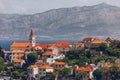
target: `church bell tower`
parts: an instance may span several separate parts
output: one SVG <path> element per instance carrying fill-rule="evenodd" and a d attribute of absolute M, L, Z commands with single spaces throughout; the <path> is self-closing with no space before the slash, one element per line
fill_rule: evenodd
<path fill-rule="evenodd" d="M 35 36 L 35 35 L 32 29 L 31 30 L 29 37 L 29 42 L 32 47 L 34 47 L 36 43 Z"/>

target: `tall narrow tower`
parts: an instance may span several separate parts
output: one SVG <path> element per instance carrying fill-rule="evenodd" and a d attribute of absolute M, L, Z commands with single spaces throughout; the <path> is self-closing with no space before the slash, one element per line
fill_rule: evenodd
<path fill-rule="evenodd" d="M 29 37 L 29 42 L 32 47 L 34 47 L 36 43 L 35 36 L 35 35 L 32 29 L 31 30 Z"/>

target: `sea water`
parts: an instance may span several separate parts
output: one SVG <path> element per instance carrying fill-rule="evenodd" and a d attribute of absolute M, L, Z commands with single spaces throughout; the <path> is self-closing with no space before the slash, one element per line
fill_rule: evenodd
<path fill-rule="evenodd" d="M 0 47 L 1 47 L 7 51 L 11 50 L 10 49 L 10 45 L 14 42 L 28 42 L 28 40 L 0 40 Z M 68 41 L 74 43 L 72 42 L 80 41 L 78 40 L 37 40 L 35 41 L 41 44 L 49 44 L 59 41 Z"/>

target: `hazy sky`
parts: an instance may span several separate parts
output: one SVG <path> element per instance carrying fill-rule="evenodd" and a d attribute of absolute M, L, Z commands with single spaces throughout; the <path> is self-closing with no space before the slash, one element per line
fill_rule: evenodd
<path fill-rule="evenodd" d="M 51 9 L 61 8 L 66 7 L 81 6 L 88 5 L 93 5 L 98 4 L 103 2 L 114 5 L 119 6 L 120 6 L 120 0 L 0 0 L 0 13 L 8 13 L 12 14 L 12 13 L 27 14 L 31 14 L 43 12 L 48 10 Z"/>

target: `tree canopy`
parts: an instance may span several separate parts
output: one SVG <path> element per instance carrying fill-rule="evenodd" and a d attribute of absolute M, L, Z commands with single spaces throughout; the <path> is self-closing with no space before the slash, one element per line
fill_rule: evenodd
<path fill-rule="evenodd" d="M 102 70 L 100 69 L 96 69 L 93 73 L 93 75 L 96 79 L 97 80 L 101 80 L 102 76 Z"/>
<path fill-rule="evenodd" d="M 62 75 L 62 77 L 69 77 L 71 75 L 71 71 L 70 68 L 66 68 L 62 69 L 59 73 L 59 75 Z"/>
<path fill-rule="evenodd" d="M 28 64 L 33 64 L 37 61 L 38 57 L 37 53 L 29 53 L 27 56 L 27 60 Z"/>
<path fill-rule="evenodd" d="M 3 71 L 4 67 L 4 60 L 1 56 L 0 58 L 0 72 Z"/>

